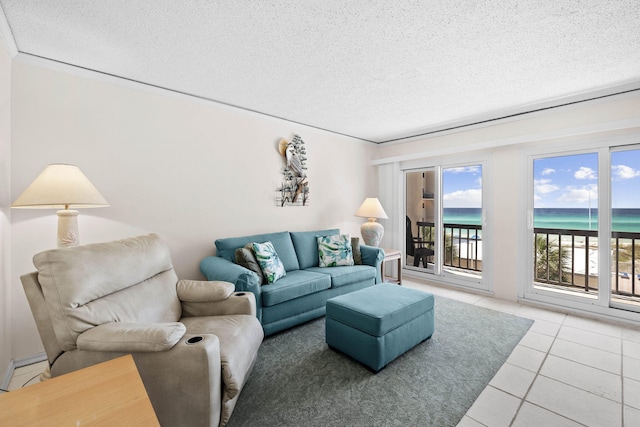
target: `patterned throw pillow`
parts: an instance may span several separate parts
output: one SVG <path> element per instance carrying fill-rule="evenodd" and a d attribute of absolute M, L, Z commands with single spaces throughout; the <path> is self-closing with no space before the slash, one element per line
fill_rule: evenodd
<path fill-rule="evenodd" d="M 318 237 L 319 268 L 320 267 L 349 266 L 354 265 L 351 243 L 349 235 L 333 235 L 329 236 Z"/>
<path fill-rule="evenodd" d="M 277 254 L 273 245 L 271 242 L 259 243 L 252 243 L 253 250 L 257 259 L 263 274 L 266 279 L 267 283 L 273 283 L 280 278 L 284 277 L 286 274 L 285 268 Z"/>

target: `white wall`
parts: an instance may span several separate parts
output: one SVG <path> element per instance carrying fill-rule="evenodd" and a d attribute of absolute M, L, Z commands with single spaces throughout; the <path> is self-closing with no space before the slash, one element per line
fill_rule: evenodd
<path fill-rule="evenodd" d="M 9 313 L 10 301 L 10 215 L 10 117 L 10 92 L 11 70 L 11 60 L 4 43 L 0 40 L 0 383 L 4 377 L 4 370 L 8 365 L 11 358 L 10 337 L 10 317 Z"/>
<path fill-rule="evenodd" d="M 53 70 L 24 60 L 19 57 L 13 63 L 12 90 L 12 199 L 16 198 L 47 164 L 59 162 L 77 164 L 112 206 L 107 208 L 80 210 L 79 221 L 81 243 L 104 241 L 150 232 L 158 232 L 169 244 L 177 274 L 182 278 L 202 278 L 198 266 L 201 259 L 213 253 L 213 242 L 217 238 L 283 230 L 307 230 L 337 226 L 344 232 L 358 235 L 361 219 L 353 216 L 363 199 L 375 190 L 375 170 L 370 166 L 375 146 L 360 141 L 272 118 L 172 94 L 119 85 L 110 80 L 90 78 Z M 56 218 L 54 211 L 14 210 L 12 214 L 12 342 L 14 359 L 41 351 L 41 345 L 18 276 L 33 270 L 31 259 L 35 253 L 55 246 Z M 308 207 L 276 207 L 275 190 L 280 184 L 283 161 L 276 148 L 279 138 L 290 138 L 296 132 L 306 142 L 311 203 Z"/>
<path fill-rule="evenodd" d="M 640 95 L 636 93 L 537 113 L 489 126 L 425 138 L 398 144 L 385 144 L 376 150 L 374 163 L 379 170 L 379 175 L 384 178 L 379 185 L 380 199 L 395 205 L 387 221 L 396 224 L 403 224 L 402 196 L 397 194 L 401 186 L 401 171 L 404 166 L 428 165 L 478 158 L 486 159 L 486 167 L 483 172 L 483 190 L 486 196 L 487 226 L 491 233 L 483 233 L 483 243 L 489 246 L 490 261 L 484 262 L 483 276 L 496 297 L 513 301 L 517 300 L 519 287 L 523 281 L 523 264 L 529 261 L 525 258 L 522 244 L 526 222 L 526 213 L 523 206 L 526 202 L 527 168 L 525 150 L 531 147 L 545 146 L 577 148 L 582 138 L 594 135 L 615 135 L 640 131 Z M 396 226 L 395 241 L 386 245 L 401 245 L 402 231 Z M 636 143 L 638 138 L 630 140 Z"/>

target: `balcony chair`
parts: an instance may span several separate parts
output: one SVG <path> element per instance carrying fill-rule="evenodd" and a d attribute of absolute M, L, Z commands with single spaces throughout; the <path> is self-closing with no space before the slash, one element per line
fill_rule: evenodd
<path fill-rule="evenodd" d="M 253 367 L 263 338 L 263 330 L 256 317 L 255 299 L 252 293 L 235 293 L 231 283 L 178 280 L 172 264 L 168 248 L 157 235 L 152 234 L 118 241 L 45 251 L 34 256 L 33 261 L 37 271 L 20 277 L 48 358 L 50 375 L 54 377 L 131 353 L 161 426 L 217 426 L 226 424 Z"/>
<path fill-rule="evenodd" d="M 435 253 L 433 249 L 426 247 L 432 242 L 427 242 L 418 237 L 414 238 L 412 232 L 412 223 L 410 218 L 406 215 L 406 254 L 413 257 L 413 265 L 418 268 L 421 260 L 424 268 L 427 268 L 428 264 L 427 258 L 433 256 Z"/>

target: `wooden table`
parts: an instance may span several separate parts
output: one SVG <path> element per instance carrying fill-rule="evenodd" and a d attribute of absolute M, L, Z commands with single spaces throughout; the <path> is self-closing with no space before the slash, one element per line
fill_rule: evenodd
<path fill-rule="evenodd" d="M 391 249 L 383 248 L 385 256 L 381 265 L 381 276 L 384 281 L 401 284 L 402 278 L 402 252 L 395 249 Z M 396 278 L 385 276 L 384 268 L 386 263 L 393 260 L 397 260 L 397 267 L 398 273 Z"/>
<path fill-rule="evenodd" d="M 126 426 L 160 426 L 131 354 L 110 361 L 54 378 L 4 394 L 0 394 L 0 426 Z"/>

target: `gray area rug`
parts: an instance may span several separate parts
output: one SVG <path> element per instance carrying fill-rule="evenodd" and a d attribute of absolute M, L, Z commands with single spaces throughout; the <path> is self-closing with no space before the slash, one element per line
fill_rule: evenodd
<path fill-rule="evenodd" d="M 435 296 L 435 330 L 432 338 L 420 344 L 395 360 L 377 374 L 345 355 L 329 349 L 324 338 L 324 317 L 267 338 L 261 347 L 255 367 L 242 392 L 228 425 L 232 427 L 245 426 L 441 426 L 455 426 L 508 357 L 516 345 L 532 324 L 531 320 Z"/>

